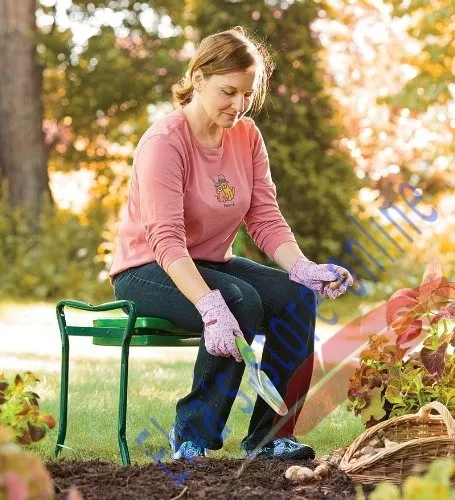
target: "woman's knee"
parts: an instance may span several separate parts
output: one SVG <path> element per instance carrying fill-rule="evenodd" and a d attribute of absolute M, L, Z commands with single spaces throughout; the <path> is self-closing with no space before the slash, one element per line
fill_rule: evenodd
<path fill-rule="evenodd" d="M 303 306 L 304 309 L 315 315 L 318 304 L 318 299 L 317 294 L 305 286 L 290 280 L 287 275 L 284 276 L 278 275 L 274 283 L 274 289 L 273 294 L 269 297 L 274 313 L 280 315 L 291 306 Z"/>
<path fill-rule="evenodd" d="M 263 324 L 264 312 L 261 298 L 256 289 L 247 283 L 240 285 L 230 282 L 220 289 L 221 293 L 227 304 L 236 318 L 245 335 L 249 329 L 255 331 Z"/>
<path fill-rule="evenodd" d="M 298 296 L 299 300 L 307 311 L 314 315 L 317 313 L 317 308 L 319 304 L 319 298 L 317 293 L 303 285 L 296 284 L 298 288 Z"/>

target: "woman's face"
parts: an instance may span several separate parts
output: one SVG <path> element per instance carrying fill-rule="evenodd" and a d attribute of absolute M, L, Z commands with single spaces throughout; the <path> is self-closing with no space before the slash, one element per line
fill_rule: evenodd
<path fill-rule="evenodd" d="M 229 128 L 233 126 L 250 108 L 253 102 L 254 94 L 257 89 L 258 83 L 258 76 L 254 67 L 242 72 L 229 73 L 222 75 L 213 75 L 206 79 L 200 79 L 200 85 L 197 91 L 198 101 L 203 108 L 210 120 L 214 122 L 220 127 Z"/>

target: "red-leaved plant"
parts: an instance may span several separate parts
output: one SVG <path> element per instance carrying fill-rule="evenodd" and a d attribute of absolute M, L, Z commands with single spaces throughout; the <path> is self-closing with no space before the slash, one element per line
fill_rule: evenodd
<path fill-rule="evenodd" d="M 32 372 L 26 372 L 22 374 L 17 374 L 14 378 L 8 379 L 4 374 L 0 372 L 0 425 L 6 426 L 10 428 L 14 434 L 17 442 L 23 445 L 27 445 L 40 440 L 45 436 L 47 429 L 53 429 L 56 423 L 53 417 L 49 414 L 40 411 L 38 401 L 39 395 L 31 390 L 39 380 Z"/>
<path fill-rule="evenodd" d="M 362 422 L 368 427 L 391 417 L 415 412 L 423 405 L 431 401 L 439 401 L 447 406 L 451 412 L 455 415 L 455 356 L 453 347 L 455 346 L 455 283 L 448 281 L 443 275 L 441 265 L 435 257 L 427 266 L 421 284 L 418 289 L 403 288 L 392 294 L 387 303 L 386 309 L 387 333 L 372 334 L 369 338 L 369 346 L 360 353 L 360 365 L 350 379 L 348 394 L 348 409 L 361 416 Z"/>

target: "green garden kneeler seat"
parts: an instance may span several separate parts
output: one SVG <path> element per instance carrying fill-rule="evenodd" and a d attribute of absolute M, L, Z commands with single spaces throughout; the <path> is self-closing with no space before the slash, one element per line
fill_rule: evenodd
<path fill-rule="evenodd" d="M 201 333 L 190 332 L 182 329 L 164 319 L 153 317 L 138 317 L 134 301 L 120 300 L 106 303 L 96 306 L 84 302 L 73 300 L 61 300 L 56 307 L 57 317 L 62 343 L 61 383 L 60 388 L 60 410 L 58 434 L 55 455 L 61 451 L 65 440 L 67 427 L 69 354 L 69 336 L 84 336 L 93 337 L 93 344 L 107 346 L 121 346 L 120 392 L 119 399 L 118 428 L 118 439 L 122 462 L 125 466 L 130 464 L 130 459 L 126 436 L 126 424 L 129 346 L 165 346 L 170 347 L 199 346 Z M 94 312 L 101 312 L 122 309 L 126 309 L 128 315 L 124 317 L 100 318 L 93 320 L 93 326 L 73 326 L 67 325 L 64 311 L 65 307 Z"/>

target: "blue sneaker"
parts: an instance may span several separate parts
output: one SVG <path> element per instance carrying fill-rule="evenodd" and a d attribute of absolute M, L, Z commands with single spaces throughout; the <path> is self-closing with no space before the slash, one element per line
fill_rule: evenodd
<path fill-rule="evenodd" d="M 172 452 L 173 459 L 182 459 L 191 460 L 195 457 L 203 457 L 207 456 L 205 448 L 202 447 L 196 444 L 191 441 L 186 441 L 181 444 L 178 450 L 176 450 L 175 431 L 175 425 L 173 425 L 170 432 L 169 437 L 169 441 Z"/>
<path fill-rule="evenodd" d="M 263 447 L 256 449 L 245 451 L 245 458 L 268 458 L 291 459 L 315 459 L 315 451 L 310 446 L 296 442 L 294 439 L 286 438 L 279 438 L 270 442 Z"/>

